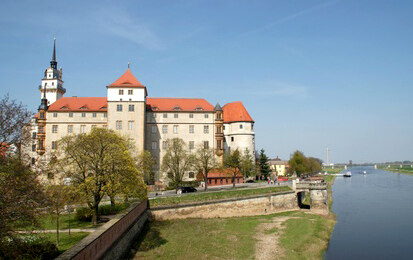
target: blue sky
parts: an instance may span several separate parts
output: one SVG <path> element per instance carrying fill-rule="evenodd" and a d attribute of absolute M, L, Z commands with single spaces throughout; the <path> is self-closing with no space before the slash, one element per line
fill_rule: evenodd
<path fill-rule="evenodd" d="M 57 36 L 57 58 L 63 72 L 67 96 L 106 96 L 106 87 L 126 70 L 129 60 L 134 74 L 147 87 L 150 97 L 203 97 L 213 104 L 242 100 L 255 122 L 256 149 L 264 148 L 270 157 L 280 156 L 286 160 L 295 149 L 302 150 L 305 154 L 325 159 L 325 148 L 330 147 L 332 162 L 345 162 L 351 159 L 356 162 L 398 160 L 413 160 L 412 84 L 413 80 L 413 1 L 293 1 L 201 1 L 164 1 L 0 1 L 0 75 L 2 80 L 0 95 L 8 93 L 14 98 L 20 100 L 33 110 L 37 108 L 40 97 L 37 87 L 51 58 L 53 35 Z"/>

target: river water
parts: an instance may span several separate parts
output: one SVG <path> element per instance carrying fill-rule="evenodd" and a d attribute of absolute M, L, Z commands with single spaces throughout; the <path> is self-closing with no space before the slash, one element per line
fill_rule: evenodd
<path fill-rule="evenodd" d="M 333 212 L 337 214 L 337 222 L 333 232 L 325 258 L 332 259 L 413 259 L 413 176 L 389 172 L 382 170 L 376 170 L 372 167 L 354 167 L 350 169 L 352 173 L 352 178 L 337 177 L 333 186 Z M 364 170 L 368 171 L 366 175 L 361 174 Z"/>

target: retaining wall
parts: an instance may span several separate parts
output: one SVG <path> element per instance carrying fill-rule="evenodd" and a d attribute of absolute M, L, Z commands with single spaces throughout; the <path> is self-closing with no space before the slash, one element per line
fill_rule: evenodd
<path fill-rule="evenodd" d="M 193 203 L 182 205 L 166 206 L 150 207 L 151 217 L 155 220 L 183 219 L 188 218 L 209 218 L 230 217 L 245 216 L 260 215 L 294 209 L 298 209 L 297 199 L 294 191 L 287 191 L 284 192 L 269 194 L 256 195 L 249 197 L 236 198 Z"/>

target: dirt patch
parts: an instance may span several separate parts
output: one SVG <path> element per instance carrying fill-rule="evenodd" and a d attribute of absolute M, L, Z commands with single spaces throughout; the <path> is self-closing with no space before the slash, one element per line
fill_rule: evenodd
<path fill-rule="evenodd" d="M 255 238 L 259 241 L 256 243 L 255 254 L 255 259 L 262 260 L 266 260 L 281 259 L 285 253 L 283 249 L 280 245 L 279 239 L 285 227 L 282 224 L 289 219 L 298 217 L 275 217 L 268 223 L 263 223 L 257 226 L 257 232 Z"/>

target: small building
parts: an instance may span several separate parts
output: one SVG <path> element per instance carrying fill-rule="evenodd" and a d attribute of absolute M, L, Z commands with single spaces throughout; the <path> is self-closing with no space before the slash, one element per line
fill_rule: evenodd
<path fill-rule="evenodd" d="M 269 160 L 269 164 L 270 166 L 271 172 L 275 173 L 278 176 L 286 176 L 287 171 L 289 167 L 288 161 L 284 161 L 277 157 L 277 158 Z"/>
<path fill-rule="evenodd" d="M 232 169 L 226 168 L 224 169 L 214 169 L 209 172 L 207 180 L 208 186 L 227 185 L 232 185 L 233 183 L 233 175 L 234 173 Z M 244 183 L 243 176 L 239 170 L 237 169 L 236 177 L 235 180 L 235 184 L 239 184 Z M 203 182 L 204 181 L 201 174 L 198 174 L 197 177 L 198 181 L 199 181 Z"/>

